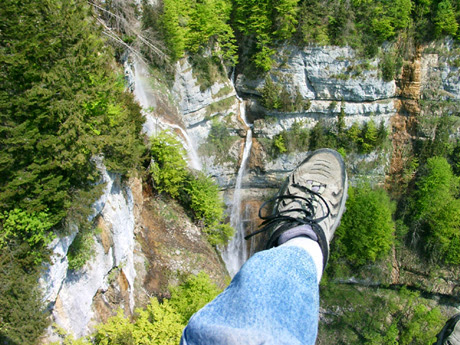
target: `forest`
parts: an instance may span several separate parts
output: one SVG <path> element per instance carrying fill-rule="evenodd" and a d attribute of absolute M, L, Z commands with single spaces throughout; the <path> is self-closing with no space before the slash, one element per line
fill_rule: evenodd
<path fill-rule="evenodd" d="M 220 74 L 234 67 L 242 73 L 265 76 L 275 64 L 274 56 L 277 48 L 287 45 L 350 46 L 364 59 L 381 54 L 381 46 L 393 46 L 381 59 L 382 76 L 390 81 L 399 74 L 404 61 L 412 59 L 417 45 L 450 37 L 456 42 L 460 37 L 460 0 L 162 0 L 158 7 L 145 0 L 139 5 L 129 1 L 44 0 L 40 1 L 3 0 L 0 13 L 0 224 L 0 342 L 4 344 L 35 344 L 49 325 L 49 319 L 37 281 L 51 253 L 48 246 L 52 240 L 79 228 L 68 254 L 69 269 L 78 270 L 91 258 L 93 238 L 96 226 L 91 218 L 91 206 L 101 194 L 103 186 L 100 182 L 100 165 L 125 177 L 136 175 L 153 182 L 156 193 L 175 199 L 200 226 L 208 241 L 214 246 L 226 242 L 233 232 L 226 220 L 218 185 L 207 175 L 189 171 L 179 142 L 165 133 L 146 139 L 141 132 L 143 120 L 141 109 L 127 88 L 120 61 L 123 51 L 128 47 L 173 81 L 174 64 L 185 57 L 189 58 L 206 88 Z M 334 295 L 334 279 L 388 258 L 392 248 L 408 247 L 432 267 L 448 269 L 460 265 L 460 142 L 452 129 L 458 125 L 459 110 L 455 106 L 453 111 L 442 113 L 435 111 L 427 115 L 433 136 L 428 136 L 416 125 L 406 167 L 396 186 L 375 186 L 365 181 L 350 188 L 347 210 L 337 235 L 335 256 L 331 260 L 324 286 L 324 296 Z M 155 297 L 146 309 L 139 309 L 133 322 L 118 314 L 98 328 L 91 341 L 64 336 L 63 344 L 143 344 L 149 339 L 156 339 L 154 344 L 174 344 L 190 316 L 219 292 L 204 274 L 173 288 L 171 300 L 158 301 Z M 306 130 L 300 122 L 292 131 L 282 132 L 270 142 L 260 140 L 272 157 L 295 151 L 333 146 L 345 157 L 352 153 L 367 154 L 391 145 L 391 134 L 382 124 L 371 122 L 346 128 L 341 113 L 333 127 L 320 121 L 312 130 Z M 418 306 L 419 293 L 402 289 L 395 293 L 386 310 L 396 319 L 401 318 L 403 304 L 412 311 L 412 318 L 398 324 L 372 324 L 375 320 L 360 320 L 362 343 L 425 344 L 433 339 L 436 329 L 446 319 L 437 308 L 427 311 Z M 260 99 L 263 107 L 283 112 L 306 110 L 309 105 L 296 97 L 283 96 L 283 90 L 268 76 Z M 227 133 L 220 123 L 213 122 L 215 147 L 225 153 Z M 353 323 L 360 310 L 356 309 L 344 323 Z M 130 26 L 133 18 L 141 22 L 140 32 Z M 378 305 L 380 296 L 372 296 L 367 302 Z M 184 310 L 191 304 L 194 310 Z"/>

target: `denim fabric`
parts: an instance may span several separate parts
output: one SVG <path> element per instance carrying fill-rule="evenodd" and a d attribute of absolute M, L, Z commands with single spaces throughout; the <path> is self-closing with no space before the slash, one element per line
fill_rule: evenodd
<path fill-rule="evenodd" d="M 253 345 L 314 344 L 316 339 L 318 323 L 319 301 L 319 295 L 316 268 L 312 258 L 304 249 L 297 247 L 277 247 L 256 254 L 245 263 L 225 291 L 193 316 L 184 330 L 181 345 Z"/>

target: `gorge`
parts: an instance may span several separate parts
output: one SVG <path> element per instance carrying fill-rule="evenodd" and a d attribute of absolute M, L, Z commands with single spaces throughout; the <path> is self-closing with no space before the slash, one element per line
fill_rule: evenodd
<path fill-rule="evenodd" d="M 0 269 L 15 272 L 13 257 L 26 266 L 19 269 L 39 281 L 39 292 L 29 294 L 45 305 L 38 312 L 47 319 L 43 336 L 30 342 L 69 344 L 97 342 L 94 331 L 114 320 L 124 326 L 141 318 L 144 309 L 156 304 L 167 309 L 173 294 L 190 278 L 203 274 L 223 290 L 244 262 L 264 245 L 263 235 L 244 241 L 244 236 L 258 229 L 260 204 L 274 196 L 286 176 L 312 149 L 334 147 L 344 157 L 351 183 L 348 213 L 360 221 L 344 220 L 331 247 L 334 252 L 322 282 L 318 344 L 340 343 L 426 343 L 447 317 L 459 311 L 460 283 L 460 200 L 458 196 L 460 169 L 460 44 L 452 26 L 440 28 L 438 5 L 450 0 L 434 1 L 430 12 L 420 9 L 421 3 L 407 0 L 397 2 L 281 1 L 284 5 L 238 0 L 180 1 L 75 1 L 64 6 L 59 0 L 35 7 L 7 0 L 9 11 L 0 32 L 6 44 L 1 47 L 7 85 L 1 89 L 2 120 L 0 130 L 0 189 Z M 152 139 L 165 133 L 179 143 L 186 153 L 165 160 L 185 160 L 180 182 L 173 167 L 168 180 L 184 189 L 176 194 L 166 191 L 156 179 L 158 158 L 152 154 Z M 193 208 L 191 190 L 200 178 L 215 182 L 197 188 L 215 190 L 224 205 L 225 215 L 209 226 L 204 215 Z M 10 329 L 0 327 L 0 342 L 17 344 L 23 328 Z M 23 230 L 19 220 L 11 232 L 7 220 L 18 214 L 35 227 L 36 238 Z M 225 244 L 210 237 L 230 223 L 235 235 Z M 42 30 L 36 42 L 31 37 L 30 17 Z M 21 295 L 13 285 L 4 284 L 3 296 Z M 5 310 L 7 298 L 0 300 L 0 320 L 9 320 Z M 418 25 L 426 25 L 432 37 L 419 38 Z M 45 231 L 35 224 L 44 218 Z M 450 4 L 458 17 L 460 7 Z M 10 272 L 0 277 L 8 283 Z M 175 146 L 172 139 L 164 147 Z"/>

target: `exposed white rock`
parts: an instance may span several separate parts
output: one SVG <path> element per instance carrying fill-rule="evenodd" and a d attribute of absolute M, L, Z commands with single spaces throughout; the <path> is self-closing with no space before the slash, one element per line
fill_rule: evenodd
<path fill-rule="evenodd" d="M 193 69 L 187 58 L 185 58 L 177 62 L 176 67 L 175 81 L 173 87 L 173 93 L 178 102 L 181 113 L 186 117 L 189 113 L 194 113 L 212 104 L 229 97 L 235 96 L 235 91 L 228 79 L 224 82 L 216 82 L 208 88 L 202 91 L 199 84 L 193 73 Z M 186 122 L 191 123 L 187 119 Z"/>
<path fill-rule="evenodd" d="M 68 270 L 68 262 L 65 256 L 71 243 L 75 236 L 76 232 L 69 236 L 58 239 L 53 242 L 53 253 L 51 264 L 41 279 L 42 286 L 44 286 L 46 301 L 50 304 L 54 322 L 59 326 L 79 337 L 89 334 L 91 330 L 91 321 L 95 315 L 92 306 L 93 299 L 98 291 L 108 289 L 107 275 L 115 267 L 122 269 L 129 284 L 130 302 L 130 307 L 134 308 L 134 295 L 132 291 L 136 274 L 134 267 L 133 253 L 134 249 L 134 229 L 133 198 L 130 189 L 122 184 L 120 175 L 108 173 L 104 167 L 101 172 L 105 184 L 104 193 L 94 205 L 95 215 L 101 216 L 108 228 L 112 242 L 110 248 L 106 249 L 98 235 L 94 245 L 95 255 L 81 270 L 74 272 Z"/>
<path fill-rule="evenodd" d="M 40 278 L 40 284 L 42 288 L 44 300 L 48 302 L 54 303 L 61 288 L 63 282 L 67 274 L 68 267 L 67 252 L 76 235 L 76 230 L 71 234 L 61 238 L 57 238 L 48 246 L 53 253 L 50 259 L 50 264 L 46 265 L 44 273 Z"/>
<path fill-rule="evenodd" d="M 432 45 L 433 53 L 423 54 L 421 62 L 421 80 L 424 81 L 421 86 L 422 98 L 427 99 L 436 99 L 451 100 L 456 102 L 460 101 L 460 75 L 459 70 L 460 62 L 458 54 L 458 47 L 454 44 L 452 40 L 448 39 L 445 42 Z"/>
<path fill-rule="evenodd" d="M 316 46 L 309 46 L 302 49 L 290 46 L 278 53 L 278 67 L 274 68 L 270 73 L 275 82 L 284 84 L 287 89 L 292 92 L 297 88 L 304 99 L 347 101 L 359 102 L 373 101 L 395 97 L 396 85 L 394 81 L 385 82 L 379 75 L 377 70 L 378 58 L 365 63 L 356 57 L 353 49 L 346 47 Z M 264 79 L 249 80 L 242 75 L 237 78 L 237 89 L 245 93 L 253 93 L 258 94 L 264 83 Z"/>

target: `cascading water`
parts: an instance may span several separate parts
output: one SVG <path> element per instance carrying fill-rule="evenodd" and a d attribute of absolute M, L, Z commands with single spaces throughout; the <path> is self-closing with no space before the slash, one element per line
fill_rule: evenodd
<path fill-rule="evenodd" d="M 201 162 L 191 139 L 186 130 L 179 126 L 171 123 L 159 117 L 152 116 L 152 110 L 156 107 L 155 94 L 149 83 L 148 70 L 143 62 L 134 57 L 133 68 L 127 63 L 125 68 L 128 78 L 132 78 L 133 82 L 129 87 L 131 88 L 136 99 L 142 107 L 145 120 L 143 126 L 143 130 L 146 135 L 150 137 L 158 132 L 158 130 L 163 130 L 168 128 L 174 130 L 179 130 L 181 134 L 178 137 L 186 151 L 188 156 L 189 165 L 196 170 L 202 170 Z"/>
<path fill-rule="evenodd" d="M 247 127 L 247 131 L 242 160 L 238 172 L 233 195 L 233 200 L 230 221 L 232 226 L 235 230 L 235 234 L 222 253 L 222 257 L 225 263 L 230 276 L 233 277 L 248 258 L 248 252 L 245 239 L 245 228 L 242 219 L 242 212 L 241 205 L 242 198 L 241 191 L 243 178 L 245 174 L 249 158 L 252 145 L 252 131 L 251 127 L 247 122 L 245 111 L 245 102 L 239 99 L 240 103 L 240 114 L 241 118 Z"/>

